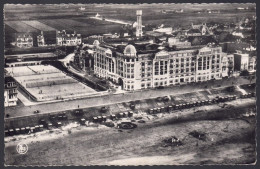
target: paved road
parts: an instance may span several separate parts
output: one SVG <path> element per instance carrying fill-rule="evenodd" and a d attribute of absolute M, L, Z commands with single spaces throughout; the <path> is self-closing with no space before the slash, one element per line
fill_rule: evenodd
<path fill-rule="evenodd" d="M 140 91 L 136 91 L 133 93 L 127 93 L 110 95 L 106 95 L 93 98 L 87 98 L 67 101 L 65 102 L 59 102 L 28 106 L 12 107 L 6 108 L 5 113 L 10 115 L 10 117 L 24 116 L 33 114 L 34 110 L 40 110 L 41 113 L 48 113 L 58 111 L 63 111 L 73 109 L 82 108 L 112 104 L 116 103 L 127 102 L 137 100 L 141 100 L 145 99 L 165 96 L 170 95 L 175 95 L 185 93 L 194 92 L 198 90 L 204 90 L 206 86 L 213 88 L 219 87 L 229 86 L 233 84 L 241 85 L 242 84 L 249 84 L 251 81 L 241 77 L 233 78 L 211 82 L 203 83 L 199 84 L 189 85 L 176 86 L 162 89 L 146 90 Z"/>

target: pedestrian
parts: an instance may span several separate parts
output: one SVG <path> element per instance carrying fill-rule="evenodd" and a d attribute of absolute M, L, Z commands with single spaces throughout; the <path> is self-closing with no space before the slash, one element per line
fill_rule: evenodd
<path fill-rule="evenodd" d="M 79 109 L 79 104 L 78 107 Z"/>

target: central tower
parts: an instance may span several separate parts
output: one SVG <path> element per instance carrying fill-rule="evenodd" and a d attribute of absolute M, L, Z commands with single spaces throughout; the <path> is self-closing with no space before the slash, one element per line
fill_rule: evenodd
<path fill-rule="evenodd" d="M 143 35 L 142 28 L 142 10 L 138 10 L 136 11 L 137 19 L 136 33 L 136 37 L 141 37 Z"/>

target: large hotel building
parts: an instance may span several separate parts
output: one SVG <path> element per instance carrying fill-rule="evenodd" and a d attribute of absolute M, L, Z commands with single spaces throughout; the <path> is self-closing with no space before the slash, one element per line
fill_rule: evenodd
<path fill-rule="evenodd" d="M 176 85 L 194 82 L 205 81 L 213 79 L 220 79 L 229 75 L 230 72 L 233 71 L 233 55 L 228 55 L 222 52 L 222 47 L 192 47 L 189 49 L 174 51 L 159 50 L 142 52 L 144 51 L 137 51 L 133 45 L 127 45 L 123 51 L 112 50 L 107 47 L 105 47 L 96 42 L 94 47 L 95 51 L 94 56 L 94 73 L 99 77 L 105 78 L 121 85 L 124 90 L 135 90 L 163 86 Z"/>

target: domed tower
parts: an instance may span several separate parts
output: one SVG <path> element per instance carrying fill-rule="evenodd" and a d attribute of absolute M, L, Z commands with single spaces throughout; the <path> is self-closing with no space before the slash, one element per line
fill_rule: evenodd
<path fill-rule="evenodd" d="M 135 58 L 136 56 L 136 52 L 137 54 L 136 49 L 133 45 L 129 44 L 131 45 L 127 45 L 124 50 L 124 55 L 127 56 L 132 57 L 130 58 Z"/>

